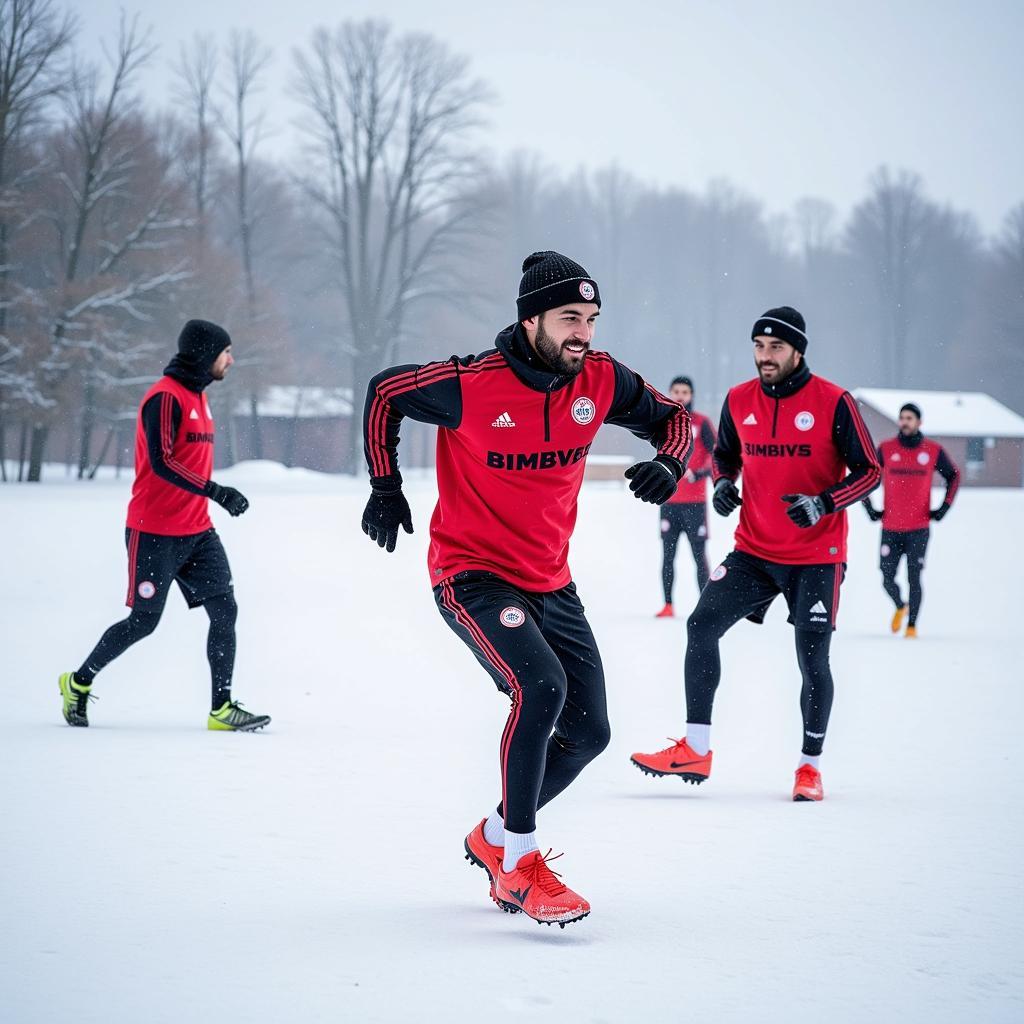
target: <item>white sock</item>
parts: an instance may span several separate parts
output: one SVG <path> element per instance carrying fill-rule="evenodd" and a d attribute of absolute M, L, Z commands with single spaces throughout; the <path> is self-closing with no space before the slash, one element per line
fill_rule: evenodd
<path fill-rule="evenodd" d="M 505 842 L 505 832 L 503 819 L 495 809 L 488 817 L 484 825 L 483 831 L 485 840 L 490 844 L 494 846 L 504 846 Z"/>
<path fill-rule="evenodd" d="M 686 732 L 686 742 L 696 753 L 702 756 L 706 755 L 710 749 L 710 732 L 711 728 L 710 724 L 705 724 L 687 723 Z"/>
<path fill-rule="evenodd" d="M 516 833 L 506 830 L 504 847 L 503 870 L 508 873 L 513 870 L 524 855 L 534 850 L 539 850 L 536 838 L 536 833 L 532 832 L 524 834 Z"/>
<path fill-rule="evenodd" d="M 798 764 L 798 768 L 806 764 L 810 765 L 818 771 L 819 767 L 820 755 L 812 756 L 802 754 Z"/>

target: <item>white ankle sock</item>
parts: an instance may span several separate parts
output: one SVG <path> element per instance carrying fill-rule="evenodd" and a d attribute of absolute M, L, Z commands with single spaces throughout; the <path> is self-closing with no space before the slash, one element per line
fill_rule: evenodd
<path fill-rule="evenodd" d="M 486 820 L 483 831 L 485 840 L 490 844 L 496 846 L 504 846 L 505 842 L 505 832 L 503 819 L 496 810 L 490 814 Z"/>
<path fill-rule="evenodd" d="M 686 732 L 686 742 L 696 753 L 702 756 L 706 755 L 710 749 L 710 732 L 711 728 L 710 724 L 687 723 Z"/>
<path fill-rule="evenodd" d="M 534 850 L 539 850 L 536 838 L 536 833 L 532 832 L 524 834 L 516 833 L 506 830 L 505 835 L 503 866 L 505 872 L 512 871 L 524 855 Z"/>
<path fill-rule="evenodd" d="M 798 768 L 806 764 L 810 765 L 818 771 L 819 767 L 820 755 L 812 756 L 801 754 L 801 756 L 798 764 Z"/>

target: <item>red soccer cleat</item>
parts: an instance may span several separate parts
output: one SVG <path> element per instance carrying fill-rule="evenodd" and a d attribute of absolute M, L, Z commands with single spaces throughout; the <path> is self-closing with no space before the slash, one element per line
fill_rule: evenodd
<path fill-rule="evenodd" d="M 557 923 L 561 928 L 588 915 L 591 909 L 589 902 L 564 885 L 548 866 L 551 850 L 546 857 L 536 850 L 524 854 L 513 871 L 507 872 L 499 868 L 495 882 L 496 900 L 503 909 L 513 913 L 522 911 L 537 922 L 550 925 Z"/>
<path fill-rule="evenodd" d="M 820 772 L 811 765 L 805 764 L 796 769 L 793 793 L 793 802 L 810 801 L 821 801 L 824 796 Z"/>
<path fill-rule="evenodd" d="M 674 617 L 674 611 L 672 603 L 666 603 L 662 609 L 662 610 L 656 613 L 656 618 L 670 618 Z"/>
<path fill-rule="evenodd" d="M 684 780 L 698 785 L 710 776 L 713 752 L 709 750 L 706 755 L 699 755 L 687 744 L 685 739 L 673 740 L 673 745 L 659 752 L 650 754 L 634 753 L 631 758 L 632 763 L 646 774 L 658 776 L 676 776 Z"/>
<path fill-rule="evenodd" d="M 484 833 L 485 818 L 477 825 L 465 839 L 464 844 L 467 860 L 486 871 L 490 884 L 490 896 L 495 903 L 501 906 L 495 895 L 495 879 L 503 861 L 504 851 L 503 847 L 490 844 L 485 838 Z"/>

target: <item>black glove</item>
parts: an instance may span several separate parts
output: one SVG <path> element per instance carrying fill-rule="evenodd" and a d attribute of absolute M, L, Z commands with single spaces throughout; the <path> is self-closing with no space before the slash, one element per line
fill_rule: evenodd
<path fill-rule="evenodd" d="M 782 500 L 790 504 L 786 513 L 798 527 L 807 528 L 815 526 L 826 512 L 825 504 L 821 497 L 797 494 L 782 495 Z"/>
<path fill-rule="evenodd" d="M 864 506 L 871 522 L 876 522 L 882 519 L 884 514 L 884 510 L 876 510 L 873 505 L 865 501 Z"/>
<path fill-rule="evenodd" d="M 743 503 L 740 493 L 734 482 L 723 476 L 716 482 L 712 500 L 714 510 L 721 516 L 728 516 Z"/>
<path fill-rule="evenodd" d="M 944 501 L 939 508 L 930 511 L 929 515 L 930 519 L 938 522 L 942 520 L 949 510 L 950 505 Z"/>
<path fill-rule="evenodd" d="M 211 480 L 206 484 L 206 495 L 226 510 L 231 516 L 236 517 L 245 512 L 249 506 L 249 502 L 241 492 L 231 486 L 222 486 Z"/>
<path fill-rule="evenodd" d="M 655 456 L 655 459 L 635 464 L 627 469 L 623 475 L 630 481 L 630 489 L 639 500 L 660 505 L 666 501 L 676 492 L 680 473 L 679 462 Z"/>
<path fill-rule="evenodd" d="M 413 528 L 410 507 L 401 489 L 389 492 L 373 490 L 364 510 L 361 523 L 363 531 L 381 547 L 390 552 L 394 551 L 397 543 L 399 526 L 403 527 L 407 533 L 412 534 Z"/>

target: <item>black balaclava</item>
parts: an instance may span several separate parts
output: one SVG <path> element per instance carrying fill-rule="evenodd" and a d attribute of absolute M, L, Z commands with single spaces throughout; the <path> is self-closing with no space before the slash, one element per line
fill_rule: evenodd
<path fill-rule="evenodd" d="M 209 321 L 197 319 L 187 321 L 178 336 L 178 352 L 164 370 L 165 375 L 172 377 L 193 391 L 200 392 L 214 380 L 211 370 L 213 364 L 223 351 L 232 344 L 231 337 L 225 329 Z"/>

